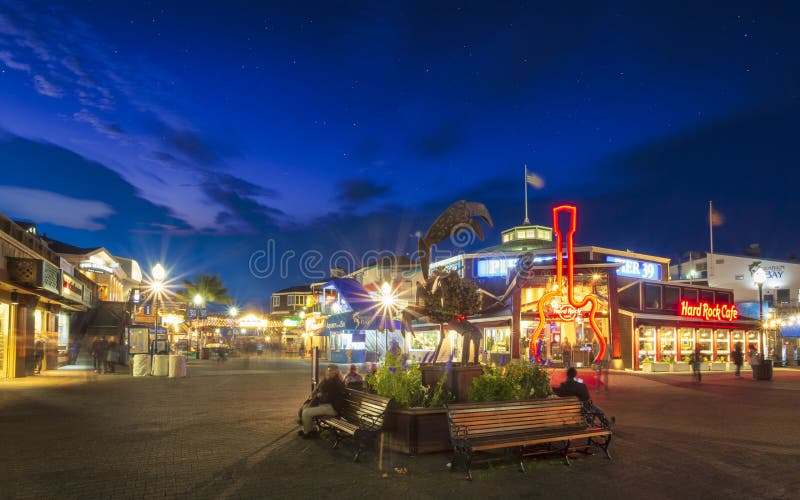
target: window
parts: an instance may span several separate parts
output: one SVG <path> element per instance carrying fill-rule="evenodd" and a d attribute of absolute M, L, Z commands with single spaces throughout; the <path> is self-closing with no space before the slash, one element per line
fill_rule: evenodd
<path fill-rule="evenodd" d="M 675 310 L 678 308 L 680 300 L 680 288 L 669 286 L 664 287 L 664 310 Z"/>
<path fill-rule="evenodd" d="M 715 262 L 717 264 L 724 264 L 724 259 L 716 259 Z"/>
<path fill-rule="evenodd" d="M 778 304 L 788 304 L 790 301 L 790 293 L 789 289 L 780 289 L 776 291 L 777 295 L 777 300 Z"/>
<path fill-rule="evenodd" d="M 652 284 L 647 283 L 644 287 L 645 299 L 645 309 L 661 309 L 662 301 L 662 291 L 660 285 Z"/>
<path fill-rule="evenodd" d="M 695 330 L 692 328 L 680 328 L 679 331 L 680 354 L 681 358 L 677 361 L 684 361 L 690 358 L 690 357 L 694 351 L 695 345 Z"/>
<path fill-rule="evenodd" d="M 526 233 L 526 238 L 529 239 L 535 239 L 536 237 L 536 231 L 534 230 L 527 230 Z"/>
<path fill-rule="evenodd" d="M 665 328 L 661 327 L 658 332 L 660 347 L 660 357 L 659 361 L 668 362 L 675 360 L 676 350 L 675 338 L 676 334 L 675 328 L 669 327 Z"/>
<path fill-rule="evenodd" d="M 730 293 L 724 292 L 716 292 L 715 294 L 716 304 L 723 305 L 730 305 L 731 301 L 731 297 Z"/>
<path fill-rule="evenodd" d="M 720 362 L 726 362 L 730 361 L 731 348 L 729 334 L 728 330 L 717 330 L 715 333 L 715 342 L 717 357 L 715 361 Z"/>
<path fill-rule="evenodd" d="M 702 361 L 710 361 L 713 356 L 712 343 L 712 329 L 699 329 L 697 334 L 698 336 L 697 343 L 700 348 Z"/>
<path fill-rule="evenodd" d="M 655 356 L 656 352 L 655 345 L 656 340 L 655 335 L 656 329 L 653 327 L 640 327 L 639 344 L 639 358 L 640 362 L 646 359 L 651 361 L 655 361 Z"/>
<path fill-rule="evenodd" d="M 504 236 L 503 234 L 503 242 L 505 243 L 509 241 L 510 240 L 510 236 L 509 234 L 505 234 Z"/>
<path fill-rule="evenodd" d="M 280 296 L 273 296 L 272 299 L 272 307 L 275 308 L 280 306 Z"/>
<path fill-rule="evenodd" d="M 484 330 L 485 350 L 489 352 L 510 353 L 510 345 L 511 333 L 509 328 L 488 328 Z"/>
<path fill-rule="evenodd" d="M 700 293 L 700 298 L 701 302 L 705 302 L 711 304 L 715 303 L 714 302 L 714 292 L 710 290 L 701 290 Z"/>
<path fill-rule="evenodd" d="M 698 290 L 694 289 L 684 289 L 683 292 L 683 298 L 691 303 L 697 303 L 698 301 Z"/>
<path fill-rule="evenodd" d="M 768 305 L 770 308 L 774 306 L 774 295 L 772 294 L 764 294 L 763 299 L 764 299 L 764 303 Z"/>
<path fill-rule="evenodd" d="M 739 274 L 735 275 L 735 280 L 744 280 L 744 275 L 742 274 Z"/>
<path fill-rule="evenodd" d="M 429 331 L 425 332 L 416 332 L 414 336 L 411 336 L 411 350 L 434 351 L 438 345 L 439 339 L 439 332 L 435 331 Z"/>

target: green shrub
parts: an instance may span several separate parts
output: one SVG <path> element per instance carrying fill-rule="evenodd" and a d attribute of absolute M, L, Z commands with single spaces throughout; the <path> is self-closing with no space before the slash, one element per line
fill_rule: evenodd
<path fill-rule="evenodd" d="M 400 360 L 388 355 L 387 362 L 375 372 L 367 376 L 366 382 L 369 389 L 380 396 L 392 398 L 394 405 L 401 408 L 424 407 L 440 407 L 454 399 L 453 395 L 444 388 L 445 376 L 432 388 L 422 384 L 422 376 L 419 367 L 413 366 L 404 370 L 400 365 Z"/>
<path fill-rule="evenodd" d="M 495 367 L 485 367 L 482 375 L 474 380 L 468 394 L 470 401 L 479 402 L 528 399 L 533 398 L 544 398 L 553 394 L 549 374 L 545 369 L 537 365 L 523 361 L 519 361 L 510 364 L 502 369 Z"/>

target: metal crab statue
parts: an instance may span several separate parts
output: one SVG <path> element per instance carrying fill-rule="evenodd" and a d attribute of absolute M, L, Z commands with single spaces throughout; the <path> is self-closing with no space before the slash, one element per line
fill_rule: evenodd
<path fill-rule="evenodd" d="M 421 303 L 409 305 L 403 312 L 401 318 L 401 331 L 404 335 L 407 330 L 414 336 L 412 322 L 423 317 L 441 316 L 441 312 L 430 306 L 432 300 L 439 292 L 443 294 L 462 283 L 463 279 L 457 272 L 438 270 L 430 273 L 431 250 L 434 246 L 455 235 L 457 231 L 469 227 L 480 240 L 484 239 L 481 221 L 492 227 L 493 223 L 488 211 L 482 203 L 460 200 L 449 206 L 434 222 L 418 243 L 419 258 L 423 279 L 417 286 L 417 294 Z M 483 335 L 481 330 L 467 320 L 465 315 L 456 315 L 446 320 L 451 328 L 463 337 L 464 351 L 461 364 L 478 363 L 479 348 Z M 437 359 L 444 339 L 440 337 L 433 359 Z M 441 296 L 442 304 L 447 297 Z"/>

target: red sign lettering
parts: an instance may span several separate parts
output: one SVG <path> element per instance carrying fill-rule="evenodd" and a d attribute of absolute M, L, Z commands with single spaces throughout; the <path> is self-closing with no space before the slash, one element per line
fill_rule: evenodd
<path fill-rule="evenodd" d="M 738 320 L 739 312 L 735 305 L 712 305 L 705 302 L 701 302 L 696 304 L 692 304 L 685 300 L 680 302 L 679 313 L 682 316 L 700 318 L 705 320 L 730 321 Z"/>

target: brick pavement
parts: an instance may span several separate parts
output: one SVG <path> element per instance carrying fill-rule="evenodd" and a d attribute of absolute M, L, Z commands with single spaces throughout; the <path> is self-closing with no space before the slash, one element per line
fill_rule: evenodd
<path fill-rule="evenodd" d="M 125 373 L 98 376 L 85 371 L 49 372 L 42 376 L 0 383 L 0 498 L 314 498 L 380 496 L 404 498 L 498 498 L 511 496 L 585 498 L 796 498 L 800 488 L 797 472 L 800 438 L 797 430 L 800 371 L 777 370 L 774 382 L 758 382 L 725 374 L 708 375 L 700 386 L 693 384 L 688 374 L 612 375 L 610 391 L 593 393 L 596 403 L 618 418 L 611 462 L 599 456 L 576 460 L 571 468 L 556 460 L 531 461 L 528 473 L 519 473 L 512 464 L 475 469 L 475 482 L 466 482 L 461 473 L 447 473 L 448 454 L 412 457 L 386 452 L 385 470 L 402 464 L 410 474 L 382 479 L 375 453 L 365 454 L 362 463 L 352 464 L 348 450 L 332 450 L 325 441 L 296 438 L 296 408 L 308 389 L 307 361 L 263 359 L 233 359 L 223 365 L 209 361 L 191 361 L 189 379 L 132 378 Z"/>

